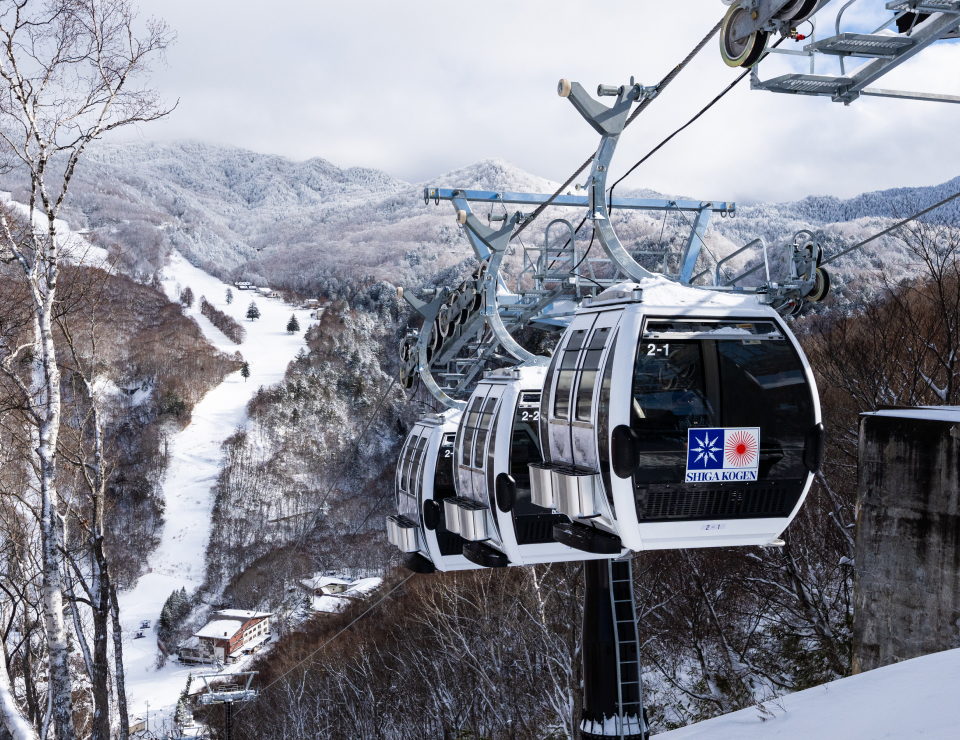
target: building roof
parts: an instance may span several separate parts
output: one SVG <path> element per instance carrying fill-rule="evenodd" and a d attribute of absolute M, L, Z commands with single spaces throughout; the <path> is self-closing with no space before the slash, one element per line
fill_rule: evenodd
<path fill-rule="evenodd" d="M 215 619 L 209 622 L 195 634 L 197 637 L 214 638 L 218 638 L 223 639 L 232 637 L 241 629 L 243 622 L 238 619 Z"/>
<path fill-rule="evenodd" d="M 336 584 L 349 586 L 351 582 L 344 579 L 328 576 L 315 575 L 315 576 L 311 578 L 303 579 L 300 581 L 305 587 L 313 589 L 319 589 L 325 586 Z"/>
<path fill-rule="evenodd" d="M 241 619 L 245 620 L 257 618 L 266 618 L 272 616 L 272 613 L 230 609 L 226 609 L 215 612 L 212 616 L 224 618 Z"/>
<path fill-rule="evenodd" d="M 877 416 L 940 421 L 960 423 L 960 406 L 919 406 L 915 407 L 889 408 L 871 412 L 864 412 L 863 416 Z"/>

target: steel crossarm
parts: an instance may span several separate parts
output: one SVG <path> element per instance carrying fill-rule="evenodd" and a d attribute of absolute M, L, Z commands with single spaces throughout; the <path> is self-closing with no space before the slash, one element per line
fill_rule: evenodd
<path fill-rule="evenodd" d="M 504 192 L 425 187 L 425 201 L 458 201 L 511 205 L 527 205 L 536 206 L 544 203 L 552 196 L 548 194 Z M 698 212 L 708 207 L 712 212 L 724 215 L 734 215 L 736 210 L 736 202 L 717 201 L 624 198 L 616 197 L 612 199 L 612 210 L 671 211 L 681 211 Z M 586 195 L 562 195 L 556 197 L 551 205 L 569 207 L 588 208 L 590 204 L 589 199 Z"/>

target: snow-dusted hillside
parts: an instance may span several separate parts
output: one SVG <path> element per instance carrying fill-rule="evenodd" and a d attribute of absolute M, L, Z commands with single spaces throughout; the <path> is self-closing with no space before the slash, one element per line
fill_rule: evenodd
<path fill-rule="evenodd" d="M 917 658 L 801 691 L 770 702 L 655 736 L 663 740 L 775 740 L 874 740 L 880 738 L 946 740 L 960 736 L 960 706 L 955 699 L 960 680 L 960 648 Z"/>
<path fill-rule="evenodd" d="M 291 313 L 295 313 L 304 330 L 310 323 L 309 312 L 288 307 L 275 299 L 256 298 L 261 318 L 252 322 L 244 318 L 251 294 L 234 290 L 235 299 L 229 306 L 224 298 L 228 285 L 192 266 L 175 252 L 163 274 L 163 287 L 174 301 L 181 290 L 190 287 L 199 300 L 200 295 L 241 323 L 247 331 L 247 338 L 238 349 L 194 307 L 185 312 L 198 322 L 206 338 L 219 349 L 230 354 L 239 349 L 249 364 L 251 375 L 248 382 L 237 371 L 209 393 L 194 408 L 189 426 L 171 439 L 168 452 L 169 463 L 163 483 L 165 522 L 159 547 L 149 557 L 149 571 L 140 577 L 134 589 L 120 593 L 121 621 L 124 632 L 124 660 L 127 672 L 127 694 L 132 712 L 144 712 L 147 702 L 156 710 L 174 706 L 189 674 L 198 672 L 171 661 L 161 669 L 156 668 L 157 642 L 153 629 L 145 631 L 146 638 L 135 638 L 141 620 L 149 620 L 155 630 L 164 602 L 174 590 L 186 587 L 191 594 L 204 581 L 205 554 L 211 529 L 212 491 L 222 462 L 222 442 L 247 421 L 247 403 L 259 388 L 282 381 L 287 365 L 304 346 L 303 333 L 289 334 L 284 329 Z"/>
<path fill-rule="evenodd" d="M 104 243 L 123 253 L 127 270 L 149 274 L 161 268 L 170 250 L 176 248 L 192 262 L 221 277 L 241 277 L 312 293 L 344 281 L 362 282 L 377 278 L 412 288 L 463 271 L 473 256 L 448 203 L 424 205 L 422 185 L 552 193 L 557 184 L 530 174 L 501 159 L 490 159 L 435 177 L 430 183 L 408 184 L 371 169 L 341 169 L 321 159 L 297 162 L 229 147 L 188 142 L 100 144 L 80 169 L 65 214 L 75 228 L 86 227 Z M 776 258 L 799 229 L 821 230 L 833 252 L 890 224 L 892 219 L 938 200 L 960 186 L 960 177 L 937 186 L 880 191 L 842 200 L 824 194 L 791 203 L 741 206 L 736 219 L 714 219 L 708 232 L 704 260 L 722 256 L 759 235 L 764 238 Z M 682 247 L 689 226 L 678 213 L 666 217 L 621 212 L 617 215 L 619 232 L 627 248 Z M 876 243 L 875 249 L 839 263 L 836 285 L 841 289 L 878 265 L 878 251 L 896 274 L 910 268 L 889 240 Z M 539 243 L 548 219 L 544 217 L 524 233 L 525 243 Z M 727 194 L 711 192 L 668 195 L 723 200 Z M 632 190 L 621 185 L 616 194 L 655 196 L 654 190 Z M 551 215 L 579 220 L 583 213 L 552 208 Z M 956 202 L 943 210 L 956 216 L 960 209 Z M 637 174 L 626 184 L 641 185 L 643 175 Z M 15 175 L 9 181 L 17 198 Z M 507 268 L 519 261 L 515 253 Z M 589 240 L 589 227 L 581 235 Z"/>

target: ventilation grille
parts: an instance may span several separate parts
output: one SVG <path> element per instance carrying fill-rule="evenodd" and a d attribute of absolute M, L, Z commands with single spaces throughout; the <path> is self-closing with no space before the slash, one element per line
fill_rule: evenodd
<path fill-rule="evenodd" d="M 465 540 L 458 535 L 445 530 L 437 530 L 436 532 L 438 543 L 441 555 L 445 556 L 458 555 L 462 554 L 464 544 Z"/>
<path fill-rule="evenodd" d="M 638 517 L 642 521 L 659 520 L 786 517 L 793 510 L 800 493 L 800 486 L 793 486 L 740 489 L 658 490 L 651 487 L 644 491 L 638 491 L 637 500 Z"/>
<path fill-rule="evenodd" d="M 520 515 L 515 517 L 516 529 L 518 544 L 539 544 L 553 542 L 553 525 L 558 522 L 565 521 L 565 517 L 554 515 Z"/>

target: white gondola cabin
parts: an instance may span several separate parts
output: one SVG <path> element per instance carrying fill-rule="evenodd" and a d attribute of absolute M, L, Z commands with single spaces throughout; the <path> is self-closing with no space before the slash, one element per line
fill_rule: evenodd
<path fill-rule="evenodd" d="M 579 308 L 557 347 L 545 384 L 540 417 L 545 463 L 530 467 L 534 489 L 557 500 L 570 522 L 555 528 L 556 539 L 589 552 L 605 547 L 607 537 L 616 536 L 632 551 L 774 543 L 799 510 L 823 456 L 823 429 L 814 377 L 800 347 L 778 313 L 762 302 L 762 296 L 701 290 L 658 279 L 612 287 Z"/>
<path fill-rule="evenodd" d="M 443 499 L 456 497 L 454 457 L 454 444 L 461 413 L 452 409 L 439 415 L 428 416 L 418 422 L 408 436 L 401 453 L 396 475 L 396 490 L 398 514 L 387 518 L 388 540 L 404 552 L 404 564 L 411 570 L 424 573 L 479 568 L 462 556 L 464 540 L 453 530 L 447 528 L 443 512 Z"/>
<path fill-rule="evenodd" d="M 488 373 L 472 393 L 460 422 L 456 443 L 457 497 L 444 499 L 445 519 L 448 529 L 452 522 L 465 542 L 463 553 L 468 560 L 486 567 L 582 560 L 590 556 L 553 539 L 554 527 L 567 519 L 557 511 L 555 502 L 538 498 L 530 484 L 530 466 L 541 465 L 540 418 L 541 392 L 546 373 L 545 366 L 522 366 Z M 606 558 L 620 554 L 624 551 L 616 538 L 611 536 L 608 549 L 596 556 Z"/>

